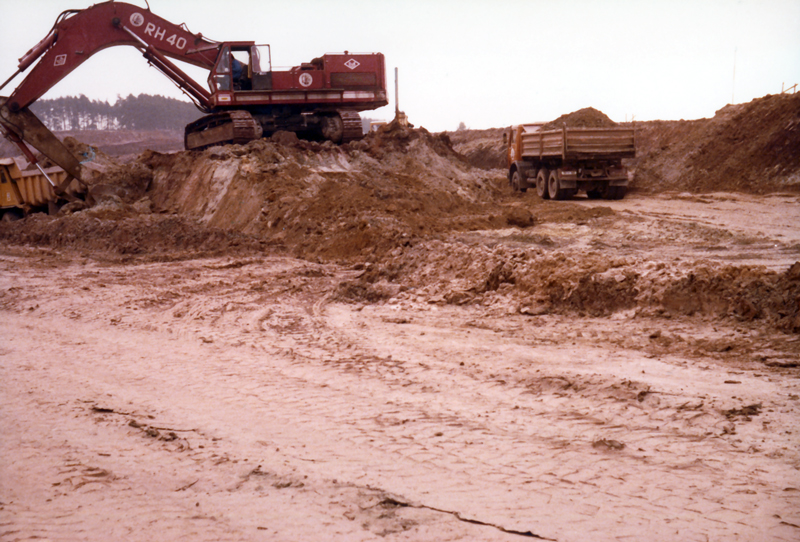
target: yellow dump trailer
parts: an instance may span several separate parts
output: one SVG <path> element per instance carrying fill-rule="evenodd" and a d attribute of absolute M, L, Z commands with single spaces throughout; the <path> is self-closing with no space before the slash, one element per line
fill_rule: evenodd
<path fill-rule="evenodd" d="M 67 177 L 67 173 L 59 167 L 45 168 L 41 171 L 21 158 L 2 158 L 0 162 L 0 210 L 3 220 L 12 220 L 20 218 L 30 211 L 43 208 L 52 209 L 58 200 L 51 181 L 57 185 L 65 181 Z"/>

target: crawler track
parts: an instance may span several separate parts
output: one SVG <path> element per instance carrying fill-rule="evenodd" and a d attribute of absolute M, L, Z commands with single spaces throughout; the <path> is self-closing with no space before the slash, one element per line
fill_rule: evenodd
<path fill-rule="evenodd" d="M 247 111 L 231 111 L 206 116 L 186 126 L 184 143 L 187 150 L 201 150 L 218 144 L 244 144 L 261 137 L 263 132 L 261 127 Z"/>
<path fill-rule="evenodd" d="M 339 113 L 343 122 L 343 132 L 342 143 L 346 143 L 352 141 L 363 139 L 363 130 L 361 117 L 357 112 L 341 111 Z"/>

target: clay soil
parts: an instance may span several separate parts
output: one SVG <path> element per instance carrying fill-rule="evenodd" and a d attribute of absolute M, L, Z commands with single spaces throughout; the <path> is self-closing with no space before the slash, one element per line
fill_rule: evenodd
<path fill-rule="evenodd" d="M 502 130 L 434 134 L 393 125 L 345 147 L 299 141 L 291 135 L 193 153 L 146 151 L 131 158 L 94 149 L 88 202 L 69 204 L 57 215 L 36 214 L 0 226 L 0 330 L 0 540 L 270 540 L 502 540 L 615 541 L 798 540 L 800 536 L 800 153 L 798 96 L 774 96 L 722 110 L 711 120 L 637 123 L 638 155 L 631 163 L 632 189 L 624 200 L 539 201 L 534 193 L 514 194 L 497 163 Z M 604 122 L 602 112 L 583 110 L 558 122 Z M 67 141 L 79 153 L 88 146 L 78 137 Z"/>

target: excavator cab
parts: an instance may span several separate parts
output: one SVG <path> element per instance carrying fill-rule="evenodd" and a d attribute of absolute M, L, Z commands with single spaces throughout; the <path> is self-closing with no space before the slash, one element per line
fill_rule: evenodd
<path fill-rule="evenodd" d="M 215 66 L 209 76 L 209 85 L 214 93 L 220 92 L 259 91 L 272 90 L 272 83 L 271 60 L 269 45 L 238 44 L 233 43 L 222 45 Z M 225 103 L 226 99 L 218 96 L 218 101 Z"/>

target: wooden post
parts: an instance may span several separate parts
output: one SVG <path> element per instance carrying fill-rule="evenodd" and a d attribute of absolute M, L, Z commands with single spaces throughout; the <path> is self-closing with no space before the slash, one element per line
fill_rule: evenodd
<path fill-rule="evenodd" d="M 397 118 L 400 111 L 399 104 L 399 92 L 398 73 L 398 69 L 399 68 L 395 67 L 395 105 L 396 103 L 395 114 L 396 118 Z"/>

